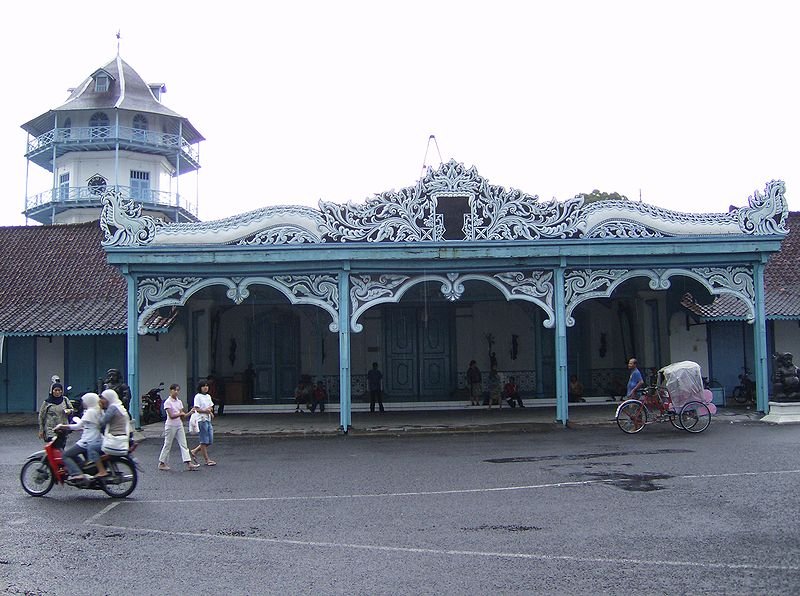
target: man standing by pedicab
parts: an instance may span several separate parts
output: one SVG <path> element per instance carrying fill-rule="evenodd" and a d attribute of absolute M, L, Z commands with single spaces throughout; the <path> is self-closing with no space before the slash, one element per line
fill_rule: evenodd
<path fill-rule="evenodd" d="M 643 376 L 642 375 L 638 368 L 638 362 L 636 358 L 630 358 L 628 362 L 628 370 L 630 371 L 630 375 L 626 391 L 626 396 L 621 399 L 621 401 L 625 401 L 627 399 L 636 399 L 636 395 L 638 391 L 644 384 Z"/>

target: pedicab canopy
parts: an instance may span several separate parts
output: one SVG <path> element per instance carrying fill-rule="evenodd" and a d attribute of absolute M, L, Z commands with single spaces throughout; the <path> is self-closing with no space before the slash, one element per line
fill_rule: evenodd
<path fill-rule="evenodd" d="M 699 401 L 707 404 L 711 410 L 712 415 L 716 410 L 715 406 L 712 410 L 712 396 L 710 391 L 704 389 L 700 365 L 692 361 L 682 361 L 665 366 L 658 372 L 663 380 L 662 385 L 667 389 L 675 409 L 679 411 L 684 405 L 691 401 Z"/>

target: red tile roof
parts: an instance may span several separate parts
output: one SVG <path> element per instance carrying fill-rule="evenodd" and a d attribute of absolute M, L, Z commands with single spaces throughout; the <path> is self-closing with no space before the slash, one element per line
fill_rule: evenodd
<path fill-rule="evenodd" d="M 43 226 L 0 227 L 0 244 L 2 251 L 0 258 L 0 333 L 10 335 L 39 335 L 125 333 L 127 326 L 127 284 L 121 273 L 107 262 L 105 252 L 101 246 L 102 232 L 97 221 L 89 223 Z"/>
<path fill-rule="evenodd" d="M 782 242 L 780 251 L 771 256 L 765 270 L 766 312 L 768 317 L 800 318 L 800 212 L 790 212 L 786 224 L 789 232 Z"/>
<path fill-rule="evenodd" d="M 790 212 L 786 224 L 789 232 L 781 243 L 781 250 L 771 255 L 765 269 L 765 310 L 767 318 L 776 319 L 800 319 L 800 212 Z M 694 302 L 690 294 L 682 299 L 681 304 L 695 315 L 708 318 L 745 318 L 748 313 L 743 303 L 729 295 L 718 296 L 710 305 L 705 306 Z"/>
<path fill-rule="evenodd" d="M 121 273 L 107 262 L 105 252 L 101 246 L 102 234 L 98 221 L 88 223 L 45 226 L 0 227 L 0 335 L 43 335 L 124 333 L 127 328 L 127 285 Z M 791 212 L 787 221 L 789 232 L 782 242 L 781 251 L 772 255 L 765 270 L 766 312 L 769 318 L 800 319 L 800 212 Z M 741 302 L 728 296 L 720 296 L 709 307 L 685 300 L 681 304 L 696 315 L 711 318 L 741 318 L 747 314 Z M 156 312 L 147 323 L 151 330 L 166 330 L 174 321 L 178 312 L 174 310 L 162 318 Z"/>

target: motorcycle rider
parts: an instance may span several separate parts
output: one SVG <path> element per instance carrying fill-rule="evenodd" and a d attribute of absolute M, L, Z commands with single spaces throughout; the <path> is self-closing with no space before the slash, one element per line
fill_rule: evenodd
<path fill-rule="evenodd" d="M 99 396 L 95 393 L 87 393 L 82 396 L 84 410 L 82 418 L 74 418 L 73 424 L 59 424 L 53 429 L 57 431 L 66 429 L 75 430 L 82 430 L 81 438 L 73 445 L 63 452 L 63 459 L 69 473 L 68 481 L 82 481 L 91 480 L 90 476 L 83 474 L 75 456 L 84 455 L 88 460 L 96 463 L 99 477 L 107 474 L 101 459 L 101 453 L 102 437 L 100 423 L 101 412 L 99 405 Z"/>
<path fill-rule="evenodd" d="M 119 370 L 111 367 L 106 373 L 103 386 L 103 390 L 110 389 L 115 391 L 126 411 L 130 411 L 130 405 L 131 396 L 129 386 L 123 382 L 122 376 Z"/>
<path fill-rule="evenodd" d="M 116 437 L 126 445 L 123 453 L 117 453 L 113 451 L 107 446 L 105 452 L 112 455 L 124 455 L 128 450 L 130 445 L 131 435 L 129 428 L 129 414 L 125 409 L 115 391 L 108 389 L 103 391 L 100 397 L 101 416 L 99 422 L 101 429 L 105 428 L 105 432 Z M 118 438 L 125 436 L 125 441 Z M 99 473 L 95 476 L 104 476 Z"/>

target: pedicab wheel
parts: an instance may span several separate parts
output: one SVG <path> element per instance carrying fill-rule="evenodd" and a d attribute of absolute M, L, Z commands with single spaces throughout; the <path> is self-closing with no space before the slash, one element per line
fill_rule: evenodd
<path fill-rule="evenodd" d="M 113 498 L 125 498 L 131 494 L 137 485 L 138 477 L 135 465 L 131 460 L 125 458 L 108 461 L 106 465 L 108 476 L 102 479 L 97 479 L 101 481 L 103 491 L 109 496 Z"/>
<path fill-rule="evenodd" d="M 671 425 L 675 428 L 679 430 L 683 430 L 684 428 L 680 421 L 680 417 L 679 413 L 672 411 L 668 415 Z"/>
<path fill-rule="evenodd" d="M 616 421 L 620 429 L 627 434 L 635 434 L 643 429 L 647 421 L 647 409 L 642 402 L 635 400 L 628 400 L 620 405 L 617 412 Z"/>
<path fill-rule="evenodd" d="M 50 491 L 53 486 L 55 481 L 54 476 L 47 462 L 43 460 L 29 460 L 23 466 L 20 473 L 20 480 L 22 487 L 29 495 L 38 497 L 46 495 Z"/>
<path fill-rule="evenodd" d="M 691 401 L 684 405 L 680 413 L 680 422 L 683 428 L 688 432 L 697 433 L 703 432 L 710 425 L 711 417 L 711 412 L 706 403 L 695 401 Z"/>

